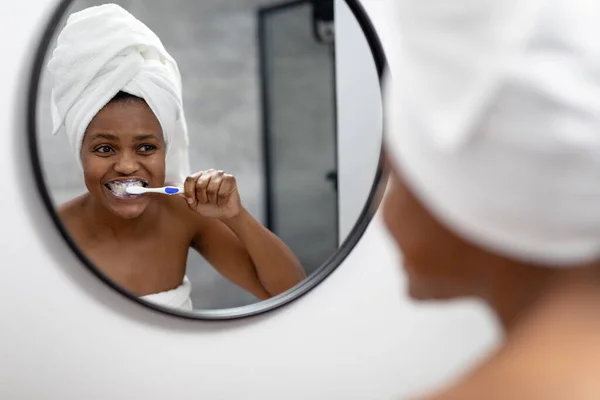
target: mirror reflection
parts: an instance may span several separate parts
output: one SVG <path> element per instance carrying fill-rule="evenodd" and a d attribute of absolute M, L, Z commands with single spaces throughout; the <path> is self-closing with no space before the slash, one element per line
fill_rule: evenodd
<path fill-rule="evenodd" d="M 49 48 L 40 88 L 38 106 L 38 149 L 48 190 L 62 224 L 80 250 L 105 277 L 133 295 L 154 304 L 185 311 L 237 307 L 274 297 L 301 283 L 338 251 L 348 232 L 340 232 L 339 164 L 337 118 L 334 1 L 204 0 L 200 2 L 146 0 L 142 2 L 124 0 L 102 5 L 97 1 L 79 0 L 72 3 Z M 373 162 L 370 180 L 374 179 L 377 163 Z M 365 156 L 378 161 L 378 153 Z"/>

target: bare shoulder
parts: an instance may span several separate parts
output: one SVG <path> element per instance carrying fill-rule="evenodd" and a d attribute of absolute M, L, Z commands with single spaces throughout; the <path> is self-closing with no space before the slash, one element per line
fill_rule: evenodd
<path fill-rule="evenodd" d="M 562 362 L 559 357 L 554 357 L 550 350 L 545 357 L 527 351 L 515 357 L 511 354 L 503 354 L 476 368 L 468 375 L 461 378 L 453 385 L 433 395 L 421 397 L 414 400 L 496 400 L 515 399 L 548 400 L 591 400 L 600 398 L 600 385 L 595 378 L 585 377 L 587 371 L 579 371 L 583 374 L 571 374 L 563 368 L 552 368 L 547 366 Z M 568 363 L 570 370 L 580 370 L 581 365 L 574 363 Z M 521 358 L 528 357 L 528 361 Z"/>
<path fill-rule="evenodd" d="M 193 231 L 193 233 L 200 233 L 208 224 L 208 219 L 190 209 L 186 201 L 182 196 L 175 195 L 173 196 L 161 196 L 161 200 L 164 201 L 165 208 L 169 215 L 170 221 L 176 221 L 179 227 L 186 227 Z"/>
<path fill-rule="evenodd" d="M 231 249 L 232 243 L 237 241 L 232 231 L 221 221 L 217 219 L 206 217 L 190 209 L 185 198 L 176 195 L 174 196 L 162 196 L 168 204 L 167 208 L 169 215 L 169 229 L 176 230 L 181 233 L 185 231 L 185 235 L 190 240 L 190 245 L 202 254 L 205 255 L 206 246 L 210 246 L 214 250 L 220 248 L 224 248 Z M 173 225 L 172 221 L 178 221 Z"/>
<path fill-rule="evenodd" d="M 87 194 L 83 194 L 73 199 L 68 201 L 61 204 L 57 207 L 57 214 L 63 224 L 69 227 L 81 219 L 82 215 L 82 207 L 87 197 Z"/>
<path fill-rule="evenodd" d="M 503 390 L 503 385 L 499 384 L 499 380 L 492 380 L 493 385 L 484 385 L 482 380 L 476 379 L 465 379 L 456 382 L 453 386 L 419 396 L 410 398 L 410 400 L 479 400 L 483 399 L 490 400 L 501 400 L 516 398 L 524 398 L 522 397 L 515 397 L 506 390 Z"/>

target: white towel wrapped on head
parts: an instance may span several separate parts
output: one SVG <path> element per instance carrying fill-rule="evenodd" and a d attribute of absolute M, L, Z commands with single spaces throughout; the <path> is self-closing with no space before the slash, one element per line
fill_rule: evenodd
<path fill-rule="evenodd" d="M 118 92 L 122 91 L 144 99 L 160 122 L 167 148 L 166 163 L 166 181 L 170 184 L 180 184 L 190 174 L 187 127 L 182 104 L 182 86 L 180 73 L 176 62 L 165 49 L 159 38 L 144 24 L 118 5 L 107 4 L 88 8 L 72 14 L 58 37 L 56 48 L 47 67 L 53 80 L 51 106 L 55 135 L 63 126 L 81 167 L 80 152 L 85 131 L 93 118 Z"/>
<path fill-rule="evenodd" d="M 389 23 L 396 30 L 393 60 L 394 73 L 387 88 L 386 118 L 388 126 L 386 144 L 391 157 L 411 188 L 435 216 L 457 233 L 486 248 L 512 258 L 557 267 L 587 263 L 600 257 L 600 1 L 586 0 L 395 0 Z"/>

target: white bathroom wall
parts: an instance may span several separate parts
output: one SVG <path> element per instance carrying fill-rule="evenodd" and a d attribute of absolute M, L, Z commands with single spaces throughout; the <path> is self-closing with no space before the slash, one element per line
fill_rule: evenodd
<path fill-rule="evenodd" d="M 0 266 L 0 317 L 0 399 L 103 399 L 245 399 L 312 399 L 350 399 L 371 400 L 401 398 L 455 376 L 497 340 L 497 329 L 486 312 L 476 304 L 465 302 L 448 306 L 412 304 L 404 295 L 404 276 L 396 264 L 396 255 L 378 215 L 348 259 L 323 283 L 301 299 L 277 311 L 251 319 L 232 322 L 208 322 L 186 321 L 160 315 L 120 297 L 82 267 L 67 249 L 44 210 L 33 183 L 26 148 L 24 119 L 26 82 L 33 41 L 38 38 L 40 25 L 56 0 L 24 0 L 3 4 L 0 14 L 0 37 L 3 61 L 0 65 L 0 129 L 8 143 L 0 148 L 0 162 L 5 190 L 0 198 L 2 212 Z M 386 0 L 364 0 L 377 25 L 386 19 Z M 394 44 L 384 37 L 384 46 Z M 340 120 L 351 117 L 340 113 Z"/>

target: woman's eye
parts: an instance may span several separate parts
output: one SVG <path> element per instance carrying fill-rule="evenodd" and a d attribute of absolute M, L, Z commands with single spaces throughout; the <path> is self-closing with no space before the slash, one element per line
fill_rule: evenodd
<path fill-rule="evenodd" d="M 156 147 L 152 145 L 146 144 L 148 145 L 144 145 L 140 146 L 139 150 L 142 152 L 148 152 L 156 150 Z"/>
<path fill-rule="evenodd" d="M 111 151 L 112 149 L 108 146 L 104 145 L 106 146 L 100 146 L 95 149 L 94 152 L 101 153 L 107 153 Z"/>

